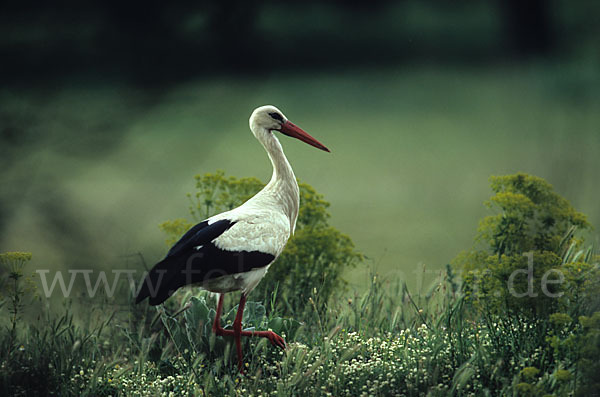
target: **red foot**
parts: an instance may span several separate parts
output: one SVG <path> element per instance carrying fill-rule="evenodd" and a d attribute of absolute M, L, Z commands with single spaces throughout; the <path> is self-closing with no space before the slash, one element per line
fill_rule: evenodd
<path fill-rule="evenodd" d="M 285 349 L 286 345 L 285 341 L 283 338 L 272 331 L 242 331 L 242 336 L 254 336 L 267 338 L 271 342 L 273 346 L 276 346 Z"/>
<path fill-rule="evenodd" d="M 240 336 L 246 336 L 263 337 L 268 339 L 273 345 L 284 349 L 286 348 L 286 344 L 284 339 L 273 331 L 241 331 Z M 213 329 L 213 330 L 217 336 L 235 336 L 235 330 L 228 330 L 218 327 Z"/>

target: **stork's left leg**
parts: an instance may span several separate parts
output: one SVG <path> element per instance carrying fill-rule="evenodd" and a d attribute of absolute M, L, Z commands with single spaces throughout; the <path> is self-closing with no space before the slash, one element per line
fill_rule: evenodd
<path fill-rule="evenodd" d="M 233 326 L 233 330 L 238 358 L 238 368 L 242 374 L 243 372 L 243 365 L 241 343 L 241 336 L 249 336 L 266 337 L 273 345 L 284 349 L 286 345 L 284 339 L 272 331 L 242 331 L 242 319 L 246 301 L 246 297 L 244 293 L 242 293 Z"/>

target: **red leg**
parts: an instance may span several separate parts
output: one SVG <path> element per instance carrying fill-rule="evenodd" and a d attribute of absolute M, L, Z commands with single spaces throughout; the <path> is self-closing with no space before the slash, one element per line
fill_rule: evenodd
<path fill-rule="evenodd" d="M 285 340 L 272 331 L 242 331 L 242 319 L 246 301 L 246 297 L 244 293 L 242 293 L 233 325 L 233 330 L 226 330 L 221 327 L 220 322 L 220 318 L 222 310 L 224 295 L 220 295 L 214 322 L 212 328 L 216 335 L 223 336 L 234 336 L 238 358 L 238 369 L 243 375 L 243 366 L 241 342 L 241 336 L 249 336 L 266 337 L 275 346 L 285 349 Z"/>
<path fill-rule="evenodd" d="M 244 293 L 242 293 L 233 325 L 234 337 L 238 358 L 238 369 L 242 374 L 244 373 L 243 366 L 243 362 L 241 342 L 242 329 L 242 325 L 243 311 L 245 307 L 246 298 Z"/>
<path fill-rule="evenodd" d="M 281 347 L 283 350 L 285 347 L 285 341 L 278 335 L 272 331 L 241 331 L 241 323 L 243 315 L 243 311 L 245 306 L 246 298 L 244 294 L 242 294 L 239 305 L 238 310 L 234 324 L 234 331 L 237 323 L 239 324 L 240 336 L 249 336 L 264 337 L 268 339 L 275 346 Z"/>
<path fill-rule="evenodd" d="M 220 319 L 223 305 L 224 298 L 224 294 L 220 294 L 215 317 L 212 328 L 213 332 L 217 335 L 222 335 L 220 331 L 226 331 L 221 327 L 220 323 Z"/>

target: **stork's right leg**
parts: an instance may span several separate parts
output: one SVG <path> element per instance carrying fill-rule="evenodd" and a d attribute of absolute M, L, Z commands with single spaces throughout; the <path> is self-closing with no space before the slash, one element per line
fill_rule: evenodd
<path fill-rule="evenodd" d="M 224 298 L 224 294 L 220 294 L 215 318 L 212 329 L 215 334 L 219 336 L 233 336 L 235 341 L 238 358 L 238 365 L 239 371 L 243 374 L 243 366 L 241 346 L 241 336 L 254 336 L 267 338 L 275 346 L 285 349 L 285 341 L 278 335 L 271 331 L 246 331 L 242 330 L 242 323 L 243 313 L 246 301 L 246 297 L 244 293 L 242 293 L 235 320 L 233 324 L 233 330 L 226 330 L 221 327 L 220 322 L 220 318 L 222 310 Z"/>

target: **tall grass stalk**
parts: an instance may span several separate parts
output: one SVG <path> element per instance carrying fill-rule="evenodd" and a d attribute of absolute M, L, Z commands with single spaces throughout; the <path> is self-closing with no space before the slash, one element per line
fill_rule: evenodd
<path fill-rule="evenodd" d="M 583 344 L 587 335 L 592 335 L 596 326 L 592 318 L 578 326 L 569 327 L 557 334 L 545 326 L 546 337 L 557 336 L 556 343 L 548 344 L 541 335 L 528 339 L 529 332 L 535 325 L 520 317 L 498 319 L 491 311 L 480 317 L 475 316 L 450 267 L 424 293 L 413 297 L 401 280 L 385 279 L 374 274 L 366 291 L 361 294 L 339 295 L 329 302 L 324 313 L 313 307 L 313 315 L 295 319 L 280 317 L 274 308 L 278 305 L 270 299 L 271 311 L 256 302 L 247 302 L 248 314 L 244 319 L 244 328 L 271 329 L 284 335 L 288 344 L 286 351 L 275 349 L 265 340 L 245 337 L 243 349 L 247 376 L 239 376 L 232 339 L 216 337 L 210 330 L 217 303 L 209 293 L 190 290 L 176 294 L 168 306 L 157 310 L 133 305 L 119 312 L 100 307 L 98 321 L 76 322 L 69 306 L 64 307 L 62 315 L 45 312 L 42 320 L 17 333 L 15 342 L 19 347 L 8 354 L 3 349 L 0 391 L 3 395 L 59 394 L 64 395 L 169 395 L 228 396 L 245 395 L 420 396 L 526 394 L 526 390 L 562 394 L 574 393 L 587 379 L 578 368 L 581 364 L 577 350 L 567 351 L 566 339 Z M 227 299 L 223 317 L 227 328 L 233 320 L 236 308 L 232 299 Z M 0 341 L 4 347 L 11 341 L 9 321 Z M 555 348 L 567 356 L 556 358 Z"/>

